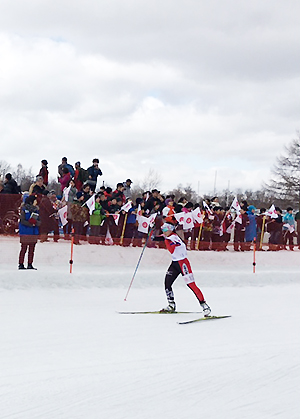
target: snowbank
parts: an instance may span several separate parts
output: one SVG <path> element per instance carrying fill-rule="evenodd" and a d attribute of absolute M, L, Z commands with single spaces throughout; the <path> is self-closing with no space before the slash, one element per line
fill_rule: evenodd
<path fill-rule="evenodd" d="M 84 243 L 80 246 L 74 246 L 73 267 L 73 273 L 69 274 L 70 242 L 60 241 L 59 243 L 49 242 L 37 244 L 34 265 L 39 269 L 35 271 L 17 271 L 18 254 L 20 246 L 18 238 L 10 238 L 1 239 L 0 289 L 61 287 L 62 288 L 120 287 L 127 288 L 132 277 L 143 248 L 124 248 L 120 246 L 100 246 Z M 223 286 L 260 286 L 273 284 L 300 283 L 300 252 L 297 248 L 294 252 L 289 251 L 269 252 L 256 252 L 256 273 L 253 275 L 253 252 L 204 252 L 190 251 L 189 256 L 196 280 L 202 286 L 216 287 Z M 134 281 L 134 287 L 138 288 L 162 285 L 165 272 L 171 260 L 169 253 L 165 249 L 146 248 Z"/>

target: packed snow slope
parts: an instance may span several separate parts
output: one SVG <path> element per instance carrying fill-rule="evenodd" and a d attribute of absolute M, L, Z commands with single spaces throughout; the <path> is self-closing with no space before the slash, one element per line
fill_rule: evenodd
<path fill-rule="evenodd" d="M 257 252 L 256 274 L 252 272 L 253 253 L 249 252 L 188 252 L 196 279 L 215 315 L 231 314 L 231 318 L 179 326 L 177 322 L 199 317 L 200 313 L 166 315 L 120 315 L 117 311 L 156 310 L 166 305 L 162 279 L 171 259 L 167 251 L 159 249 L 146 249 L 126 302 L 124 298 L 142 249 L 136 248 L 106 247 L 85 244 L 74 248 L 73 274 L 69 274 L 70 242 L 37 244 L 35 259 L 36 271 L 17 271 L 19 244 L 16 238 L 0 238 L 1 252 L 0 275 L 0 368 L 0 418 L 21 419 L 97 419 L 101 418 L 126 419 L 186 419 L 207 417 L 211 419 L 269 419 L 298 419 L 300 375 L 299 358 L 300 342 L 299 331 L 300 251 Z M 199 306 L 193 294 L 184 284 L 179 277 L 174 287 L 178 310 L 199 311 Z"/>

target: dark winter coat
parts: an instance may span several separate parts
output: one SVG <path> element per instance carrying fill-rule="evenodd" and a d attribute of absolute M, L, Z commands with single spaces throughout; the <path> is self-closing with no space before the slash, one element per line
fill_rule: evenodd
<path fill-rule="evenodd" d="M 41 223 L 39 216 L 39 208 L 35 206 L 29 204 L 25 204 L 21 207 L 19 227 L 19 231 L 20 239 L 21 243 L 36 243 L 39 233 L 39 227 Z"/>
<path fill-rule="evenodd" d="M 10 194 L 19 194 L 20 192 L 20 188 L 17 184 L 17 183 L 14 179 L 10 179 L 4 183 L 4 186 L 3 193 Z"/>
<path fill-rule="evenodd" d="M 97 182 L 97 177 L 102 175 L 102 172 L 100 168 L 96 168 L 93 164 L 92 166 L 90 166 L 87 170 L 91 180 Z"/>

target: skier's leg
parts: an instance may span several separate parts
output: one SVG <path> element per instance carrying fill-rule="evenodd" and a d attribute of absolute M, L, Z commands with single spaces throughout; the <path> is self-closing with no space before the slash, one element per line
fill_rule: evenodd
<path fill-rule="evenodd" d="M 165 278 L 165 290 L 168 302 L 170 307 L 176 308 L 172 286 L 174 282 L 178 276 L 181 272 L 180 267 L 178 263 L 173 261 L 169 267 L 166 273 Z"/>
<path fill-rule="evenodd" d="M 193 275 L 190 263 L 188 259 L 184 259 L 180 261 L 179 260 L 180 270 L 181 268 L 181 273 L 187 285 L 193 292 L 200 303 L 206 302 L 205 301 L 204 297 L 201 291 L 198 287 L 195 282 L 194 275 Z"/>
<path fill-rule="evenodd" d="M 199 302 L 203 310 L 203 312 L 205 316 L 209 316 L 211 311 L 210 307 L 207 304 L 204 298 L 203 294 L 196 284 L 194 278 L 192 271 L 191 266 L 188 259 L 182 259 L 184 260 L 179 261 L 179 263 L 183 277 L 188 287 L 192 290 Z"/>

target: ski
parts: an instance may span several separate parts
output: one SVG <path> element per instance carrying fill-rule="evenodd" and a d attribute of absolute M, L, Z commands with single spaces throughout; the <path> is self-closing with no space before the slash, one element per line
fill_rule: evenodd
<path fill-rule="evenodd" d="M 178 324 L 188 324 L 197 322 L 202 321 L 213 320 L 227 318 L 232 317 L 229 315 L 225 315 L 227 316 L 209 316 L 200 318 L 187 321 L 182 322 L 178 322 Z"/>
<path fill-rule="evenodd" d="M 194 314 L 199 313 L 201 312 L 189 311 L 180 311 L 170 312 L 152 311 L 134 311 L 130 312 L 117 312 L 120 314 Z"/>

